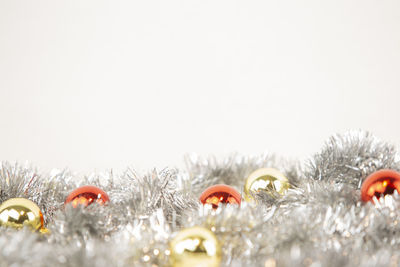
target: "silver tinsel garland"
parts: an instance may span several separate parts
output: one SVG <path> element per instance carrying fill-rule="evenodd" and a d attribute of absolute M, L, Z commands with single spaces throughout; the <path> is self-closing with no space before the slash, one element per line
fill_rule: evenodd
<path fill-rule="evenodd" d="M 9 228 L 0 228 L 0 266 L 166 266 L 170 254 L 168 243 L 179 230 L 194 225 L 204 226 L 213 231 L 222 245 L 222 266 L 398 266 L 400 262 L 400 200 L 397 194 L 382 198 L 374 204 L 360 202 L 360 186 L 364 179 L 373 172 L 380 169 L 400 170 L 400 162 L 395 147 L 379 140 L 369 133 L 354 131 L 330 138 L 321 151 L 303 164 L 285 160 L 270 154 L 253 157 L 235 155 L 225 160 L 205 159 L 192 155 L 185 158 L 187 168 L 183 171 L 168 169 L 141 175 L 130 169 L 123 173 L 94 174 L 87 177 L 76 177 L 67 171 L 54 171 L 49 174 L 43 174 L 30 167 L 10 164 L 4 161 L 0 168 L 0 202 L 15 197 L 26 197 L 37 203 L 44 214 L 46 227 L 52 232 L 46 235 L 32 232 L 28 229 L 17 230 Z M 212 185 L 222 183 L 230 185 L 242 193 L 246 177 L 253 171 L 262 167 L 273 167 L 282 171 L 288 178 L 292 186 L 283 197 L 262 192 L 255 195 L 256 203 L 242 203 L 241 207 L 224 206 L 215 211 L 202 206 L 198 199 L 202 191 Z M 74 189 L 85 184 L 97 185 L 109 194 L 110 202 L 107 206 L 91 205 L 86 208 L 64 206 L 65 197 Z"/>

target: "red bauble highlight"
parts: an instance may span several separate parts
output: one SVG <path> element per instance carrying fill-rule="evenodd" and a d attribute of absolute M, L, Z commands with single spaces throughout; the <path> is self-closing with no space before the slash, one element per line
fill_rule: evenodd
<path fill-rule="evenodd" d="M 223 184 L 219 184 L 210 187 L 205 190 L 200 196 L 200 200 L 203 205 L 207 204 L 211 204 L 214 209 L 217 209 L 220 203 L 225 204 L 236 204 L 240 206 L 241 200 L 241 196 L 239 192 L 235 189 L 232 187 Z"/>
<path fill-rule="evenodd" d="M 95 186 L 83 186 L 76 189 L 69 194 L 65 202 L 65 204 L 71 203 L 75 209 L 78 205 L 82 205 L 87 206 L 95 202 L 102 205 L 109 201 L 109 197 L 108 196 L 104 191 L 99 188 Z"/>
<path fill-rule="evenodd" d="M 366 202 L 371 201 L 374 196 L 379 199 L 383 195 L 393 194 L 396 189 L 399 194 L 400 192 L 400 173 L 392 170 L 379 170 L 366 178 L 361 187 L 361 197 L 362 201 Z"/>

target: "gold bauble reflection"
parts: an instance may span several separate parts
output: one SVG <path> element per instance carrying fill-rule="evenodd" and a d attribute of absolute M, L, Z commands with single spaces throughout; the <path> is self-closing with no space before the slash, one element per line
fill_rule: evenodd
<path fill-rule="evenodd" d="M 262 168 L 255 171 L 249 175 L 246 181 L 244 189 L 246 202 L 252 200 L 251 192 L 255 193 L 262 191 L 271 192 L 275 192 L 283 195 L 287 190 L 290 186 L 288 179 L 279 171 L 275 169 L 271 168 Z"/>
<path fill-rule="evenodd" d="M 13 198 L 3 202 L 0 206 L 0 225 L 4 227 L 11 227 L 19 229 L 25 226 L 29 227 L 33 230 L 39 230 L 44 229 L 43 217 L 42 213 L 39 208 L 35 203 L 30 200 L 23 198 Z"/>
<path fill-rule="evenodd" d="M 170 244 L 170 262 L 173 267 L 181 267 L 185 266 L 198 267 L 202 266 L 219 267 L 221 260 L 221 251 L 220 244 L 214 234 L 206 228 L 200 227 L 192 227 L 180 231 Z"/>

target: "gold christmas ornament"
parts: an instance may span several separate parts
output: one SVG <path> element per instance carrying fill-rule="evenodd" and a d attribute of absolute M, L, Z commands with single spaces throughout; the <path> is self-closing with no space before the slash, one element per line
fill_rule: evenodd
<path fill-rule="evenodd" d="M 279 171 L 275 169 L 271 168 L 262 168 L 255 171 L 249 175 L 246 181 L 244 189 L 245 197 L 246 202 L 252 200 L 251 192 L 255 193 L 256 192 L 263 191 L 272 192 L 276 192 L 282 195 L 285 193 L 290 186 L 288 179 Z"/>
<path fill-rule="evenodd" d="M 193 227 L 184 229 L 178 233 L 176 237 L 170 242 L 170 262 L 173 267 L 181 267 L 185 266 L 198 267 L 202 266 L 217 267 L 220 265 L 221 259 L 221 247 L 215 235 L 207 229 L 202 227 Z"/>
<path fill-rule="evenodd" d="M 35 203 L 30 200 L 23 198 L 12 198 L 3 202 L 0 206 L 0 225 L 3 227 L 12 227 L 18 229 L 27 226 L 36 231 L 37 230 L 41 232 L 46 232 L 46 229 L 44 227 L 43 217 L 42 213 L 39 208 Z"/>

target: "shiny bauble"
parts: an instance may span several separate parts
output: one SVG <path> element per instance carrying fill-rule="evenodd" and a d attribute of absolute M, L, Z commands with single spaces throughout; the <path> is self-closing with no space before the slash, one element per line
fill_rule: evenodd
<path fill-rule="evenodd" d="M 181 230 L 173 240 L 169 243 L 170 255 L 170 264 L 174 267 L 198 267 L 202 266 L 215 267 L 219 267 L 221 260 L 221 249 L 220 244 L 215 235 L 207 229 L 202 227 L 192 227 Z"/>
<path fill-rule="evenodd" d="M 220 204 L 232 204 L 239 205 L 240 207 L 241 200 L 241 196 L 239 192 L 237 190 L 230 186 L 222 184 L 218 184 L 207 188 L 202 194 L 201 193 L 200 200 L 203 205 L 210 204 L 214 209 L 218 208 Z"/>
<path fill-rule="evenodd" d="M 101 205 L 106 204 L 109 200 L 109 198 L 107 194 L 101 189 L 95 186 L 83 186 L 76 189 L 69 194 L 65 202 L 65 205 L 69 203 L 75 208 L 79 205 L 87 206 L 95 202 Z"/>
<path fill-rule="evenodd" d="M 30 228 L 35 231 L 45 231 L 44 226 L 44 222 L 42 213 L 40 209 L 37 204 L 28 199 L 22 198 L 12 198 L 3 202 L 0 206 L 0 225 L 3 227 L 10 227 L 14 228 L 19 229 L 26 226 Z"/>
<path fill-rule="evenodd" d="M 245 198 L 246 201 L 252 201 L 252 194 L 262 191 L 273 193 L 277 193 L 281 195 L 285 194 L 290 186 L 289 182 L 285 175 L 284 175 L 279 171 L 275 169 L 271 168 L 261 168 L 251 173 L 246 180 L 244 188 Z"/>
<path fill-rule="evenodd" d="M 380 170 L 369 175 L 362 184 L 361 189 L 361 199 L 365 202 L 372 201 L 373 197 L 375 197 L 378 199 L 383 196 L 392 195 L 396 190 L 399 195 L 400 193 L 400 173 L 393 170 Z"/>

